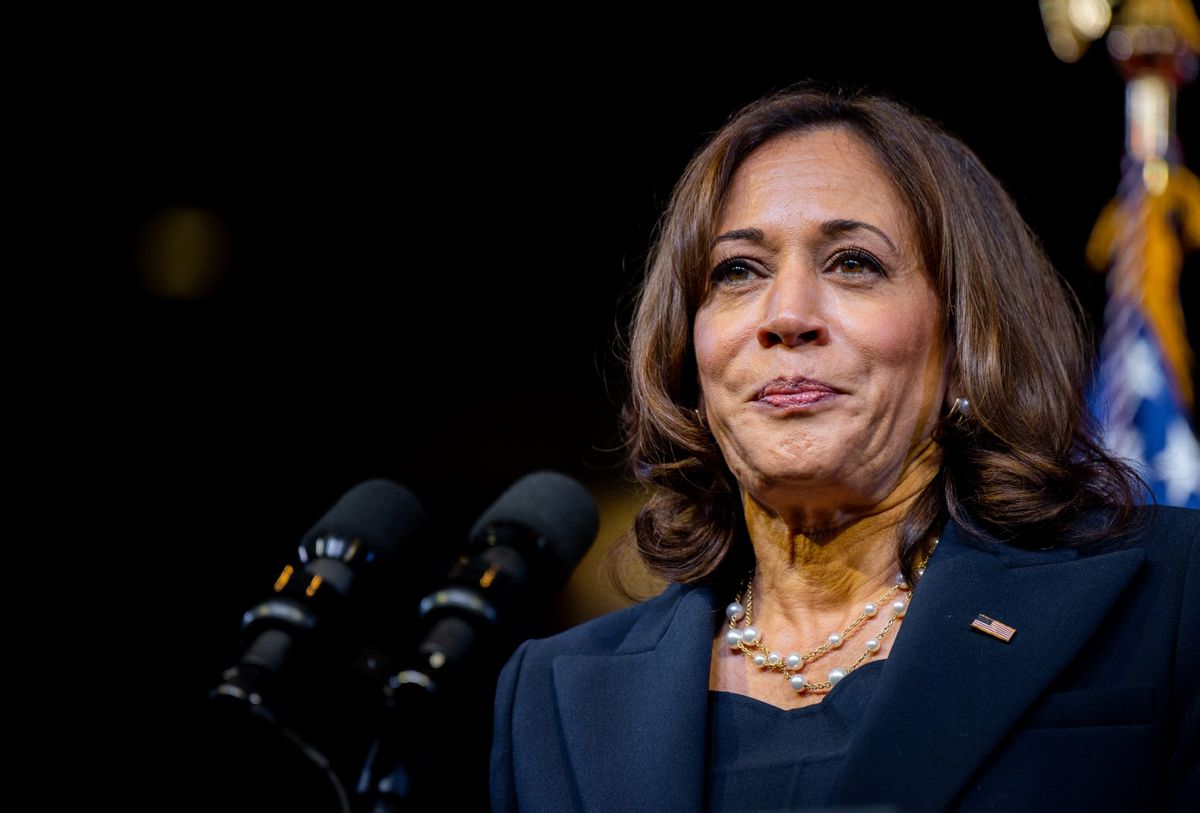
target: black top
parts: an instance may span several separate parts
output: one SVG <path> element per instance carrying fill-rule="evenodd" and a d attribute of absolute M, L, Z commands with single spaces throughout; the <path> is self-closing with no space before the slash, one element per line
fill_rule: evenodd
<path fill-rule="evenodd" d="M 728 811 L 791 809 L 826 805 L 845 760 L 851 735 L 871 699 L 885 660 L 876 660 L 864 664 L 841 680 L 820 703 L 788 711 L 744 695 L 719 691 L 709 691 L 708 740 L 708 764 L 705 799 L 706 809 Z"/>

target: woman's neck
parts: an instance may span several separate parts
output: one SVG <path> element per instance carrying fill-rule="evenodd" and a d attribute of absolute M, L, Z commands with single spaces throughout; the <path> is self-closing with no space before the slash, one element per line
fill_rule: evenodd
<path fill-rule="evenodd" d="M 748 493 L 743 493 L 744 514 L 757 561 L 754 588 L 756 603 L 771 615 L 796 624 L 805 618 L 822 617 L 829 619 L 875 599 L 893 585 L 899 569 L 897 554 L 898 529 L 907 511 L 936 473 L 940 460 L 940 449 L 932 443 L 911 460 L 902 477 L 886 498 L 867 508 L 838 516 L 834 522 L 813 520 L 817 512 L 785 514 L 765 506 Z"/>
<path fill-rule="evenodd" d="M 789 617 L 800 618 L 839 612 L 874 599 L 884 589 L 892 584 L 898 568 L 895 534 L 904 510 L 900 507 L 864 518 L 833 533 L 814 535 L 791 529 L 750 499 L 746 507 L 746 519 L 756 558 L 754 590 L 758 605 Z"/>

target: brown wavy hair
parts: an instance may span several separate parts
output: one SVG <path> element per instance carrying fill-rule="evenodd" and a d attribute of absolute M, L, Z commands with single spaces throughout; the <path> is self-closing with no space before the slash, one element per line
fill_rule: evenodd
<path fill-rule="evenodd" d="M 921 493 L 901 524 L 898 557 L 909 579 L 920 542 L 937 532 L 949 516 L 973 534 L 983 532 L 1015 545 L 1029 533 L 1074 544 L 1117 533 L 1130 523 L 1141 482 L 1133 469 L 1104 451 L 1084 402 L 1092 350 L 1082 306 L 1054 268 L 1008 194 L 967 146 L 928 118 L 893 99 L 867 92 L 825 87 L 805 82 L 778 91 L 744 107 L 711 137 L 687 165 L 655 230 L 629 341 L 630 396 L 621 419 L 635 478 L 650 486 L 650 496 L 617 554 L 632 545 L 652 573 L 668 581 L 691 583 L 736 577 L 752 562 L 738 485 L 696 409 L 700 395 L 692 339 L 693 318 L 710 291 L 709 249 L 734 171 L 751 152 L 776 136 L 830 127 L 842 128 L 862 139 L 910 207 L 922 263 L 940 300 L 946 343 L 954 349 L 958 395 L 969 399 L 972 415 L 965 423 L 943 417 L 934 432 L 943 449 L 942 470 Z M 1113 506 L 1102 523 L 1076 523 L 1083 511 Z"/>

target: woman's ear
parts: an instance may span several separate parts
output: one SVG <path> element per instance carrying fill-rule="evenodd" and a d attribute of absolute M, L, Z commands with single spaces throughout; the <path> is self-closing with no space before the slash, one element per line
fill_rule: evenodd
<path fill-rule="evenodd" d="M 943 378 L 946 387 L 943 399 L 943 415 L 952 407 L 956 399 L 963 396 L 962 385 L 959 367 L 957 361 L 956 345 L 952 340 L 947 343 L 944 361 Z"/>
<path fill-rule="evenodd" d="M 961 369 L 957 363 L 956 357 L 951 348 L 948 352 L 945 380 L 946 384 L 946 390 L 943 401 L 943 420 L 960 429 L 966 427 L 973 415 L 974 406 L 965 389 Z"/>

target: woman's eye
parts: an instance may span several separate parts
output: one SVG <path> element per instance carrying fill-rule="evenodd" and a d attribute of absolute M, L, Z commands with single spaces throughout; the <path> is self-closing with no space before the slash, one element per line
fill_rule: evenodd
<path fill-rule="evenodd" d="M 717 283 L 733 283 L 745 281 L 754 278 L 756 274 L 753 268 L 746 261 L 735 259 L 731 259 L 717 265 L 712 274 L 712 282 Z"/>
<path fill-rule="evenodd" d="M 835 256 L 831 264 L 834 269 L 845 275 L 852 276 L 871 274 L 883 275 L 883 268 L 875 258 L 865 252 L 858 250 L 848 250 Z"/>

